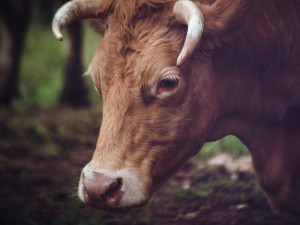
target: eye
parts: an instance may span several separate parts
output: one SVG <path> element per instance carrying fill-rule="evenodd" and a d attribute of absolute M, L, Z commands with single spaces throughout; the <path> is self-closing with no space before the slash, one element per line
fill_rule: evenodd
<path fill-rule="evenodd" d="M 164 78 L 160 81 L 159 86 L 159 88 L 162 89 L 171 89 L 175 88 L 178 84 L 179 81 L 177 77 L 175 76 L 169 76 Z"/>

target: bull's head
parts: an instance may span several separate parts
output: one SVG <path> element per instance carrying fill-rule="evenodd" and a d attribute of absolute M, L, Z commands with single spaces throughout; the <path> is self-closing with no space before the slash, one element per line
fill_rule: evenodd
<path fill-rule="evenodd" d="M 79 197 L 85 202 L 99 208 L 126 208 L 141 205 L 147 202 L 152 192 L 192 155 L 196 154 L 206 139 L 212 118 L 212 111 L 214 99 L 210 94 L 211 87 L 206 74 L 198 75 L 195 69 L 195 52 L 202 34 L 204 22 L 203 16 L 196 4 L 187 0 L 171 1 L 139 1 L 74 0 L 64 5 L 57 13 L 53 22 L 53 30 L 57 38 L 62 40 L 61 29 L 76 20 L 91 18 L 100 18 L 106 20 L 106 29 L 104 37 L 91 63 L 90 70 L 95 86 L 103 100 L 103 120 L 95 152 L 92 159 L 84 168 L 81 175 L 79 185 Z"/>

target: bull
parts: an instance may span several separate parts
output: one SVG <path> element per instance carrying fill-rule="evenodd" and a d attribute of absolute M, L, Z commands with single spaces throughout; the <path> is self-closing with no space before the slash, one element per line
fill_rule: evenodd
<path fill-rule="evenodd" d="M 300 19 L 300 0 L 294 0 L 177 0 L 75 0 L 67 3 L 58 10 L 53 21 L 53 30 L 56 37 L 62 41 L 62 28 L 77 20 L 92 19 L 98 28 L 104 31 L 104 37 L 90 64 L 89 71 L 93 79 L 95 87 L 103 101 L 103 119 L 95 151 L 91 160 L 83 169 L 80 178 L 78 195 L 82 201 L 101 209 L 115 209 L 135 207 L 146 203 L 153 192 L 185 162 L 199 151 L 204 143 L 214 141 L 231 134 L 239 138 L 249 149 L 257 179 L 265 193 L 271 206 L 279 211 L 300 214 Z"/>

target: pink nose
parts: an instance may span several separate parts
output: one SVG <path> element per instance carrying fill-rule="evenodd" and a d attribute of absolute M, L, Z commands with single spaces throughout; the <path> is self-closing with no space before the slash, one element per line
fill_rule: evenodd
<path fill-rule="evenodd" d="M 83 190 L 85 198 L 85 201 L 91 205 L 99 208 L 106 207 L 113 207 L 119 204 L 123 192 L 121 191 L 122 183 L 122 179 L 120 178 L 113 178 L 106 175 L 102 173 L 92 172 L 92 176 L 88 176 L 88 177 L 83 174 Z"/>

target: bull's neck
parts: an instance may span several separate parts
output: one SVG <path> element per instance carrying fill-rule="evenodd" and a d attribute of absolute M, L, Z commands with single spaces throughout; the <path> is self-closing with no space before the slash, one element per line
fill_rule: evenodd
<path fill-rule="evenodd" d="M 300 72 L 297 68 L 297 62 L 291 58 L 288 62 L 284 62 L 279 56 L 276 60 L 276 64 L 271 63 L 275 56 L 266 59 L 262 57 L 268 55 L 268 48 L 262 49 L 252 49 L 248 51 L 242 47 L 245 43 L 241 42 L 237 44 L 228 44 L 221 49 L 215 52 L 211 59 L 214 79 L 215 79 L 219 113 L 216 125 L 217 129 L 213 129 L 213 139 L 222 137 L 229 134 L 233 134 L 241 138 L 249 136 L 256 128 L 256 124 L 263 122 L 272 123 L 280 121 L 285 115 L 288 108 L 292 106 L 296 106 L 300 107 L 300 92 L 295 83 L 300 83 Z"/>

